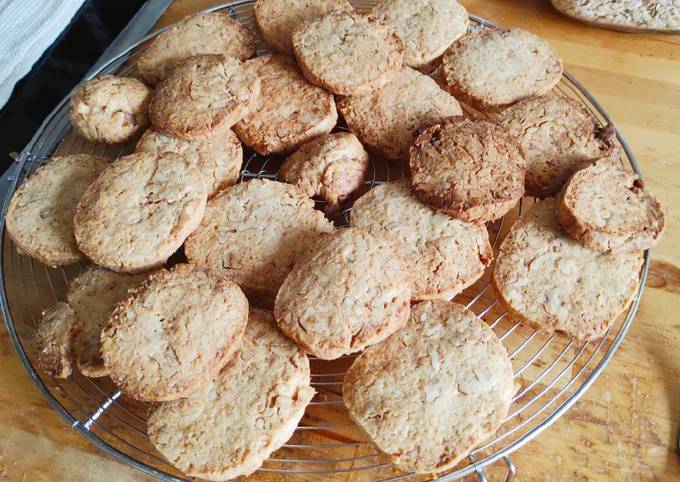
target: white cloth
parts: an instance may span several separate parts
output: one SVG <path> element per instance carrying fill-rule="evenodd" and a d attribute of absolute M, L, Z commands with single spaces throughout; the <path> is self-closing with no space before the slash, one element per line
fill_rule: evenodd
<path fill-rule="evenodd" d="M 46 49 L 50 46 L 69 23 L 85 0 L 0 0 L 0 108 L 7 102 L 17 81 L 27 74 Z"/>

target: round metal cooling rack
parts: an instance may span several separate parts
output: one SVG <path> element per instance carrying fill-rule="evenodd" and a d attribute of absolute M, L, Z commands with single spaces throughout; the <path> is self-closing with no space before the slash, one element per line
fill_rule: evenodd
<path fill-rule="evenodd" d="M 509 456 L 549 426 L 576 402 L 603 370 L 620 344 L 635 315 L 648 270 L 649 256 L 646 252 L 638 293 L 628 311 L 621 316 L 601 340 L 582 343 L 532 330 L 507 316 L 500 306 L 489 283 L 490 268 L 483 278 L 456 298 L 489 324 L 504 343 L 512 360 L 515 378 L 519 388 L 507 417 L 495 436 L 474 450 L 464 462 L 438 480 L 447 481 L 476 473 L 481 480 L 486 480 L 484 469 L 501 458 L 507 464 L 507 480 L 514 478 L 515 469 Z M 149 442 L 146 435 L 147 404 L 127 398 L 107 378 L 89 379 L 76 372 L 66 380 L 51 379 L 36 371 L 34 354 L 30 348 L 30 341 L 42 310 L 56 301 L 65 299 L 66 284 L 86 266 L 78 265 L 52 269 L 19 254 L 6 234 L 2 236 L 0 301 L 9 333 L 28 372 L 56 410 L 79 432 L 106 452 L 143 471 L 164 480 L 185 480 L 181 474 L 162 458 Z M 343 480 L 352 473 L 364 480 L 419 480 L 423 478 L 401 472 L 381 459 L 376 450 L 350 420 L 342 403 L 341 386 L 345 371 L 353 359 L 353 355 L 333 362 L 311 359 L 313 385 L 318 392 L 291 440 L 273 455 L 254 476 L 256 480 L 270 480 L 275 473 L 288 475 L 286 480 Z M 46 120 L 12 167 L 12 173 L 6 182 L 2 215 L 2 226 L 10 198 L 26 177 L 53 155 L 87 152 L 116 157 L 131 151 L 133 146 L 107 146 L 88 144 L 71 132 L 65 98 Z M 588 91 L 566 72 L 554 94 L 576 98 L 594 114 L 602 125 L 611 123 L 610 118 Z M 275 156 L 262 157 L 247 149 L 241 178 L 276 178 L 281 159 Z M 114 59 L 93 75 L 112 73 L 136 75 L 134 63 L 129 61 L 153 34 Z M 365 187 L 405 176 L 404 168 L 374 158 Z M 224 10 L 255 31 L 251 0 L 223 4 L 208 11 Z M 534 200 L 525 198 L 515 210 L 489 228 L 495 248 L 519 212 Z M 640 174 L 635 158 L 623 138 L 616 132 L 624 166 Z M 496 27 L 478 17 L 470 16 L 472 30 Z M 352 1 L 357 10 L 367 11 L 375 1 Z M 347 223 L 348 208 L 334 220 L 338 226 Z M 258 55 L 267 52 L 267 46 L 258 39 Z M 470 116 L 481 114 L 465 109 Z"/>

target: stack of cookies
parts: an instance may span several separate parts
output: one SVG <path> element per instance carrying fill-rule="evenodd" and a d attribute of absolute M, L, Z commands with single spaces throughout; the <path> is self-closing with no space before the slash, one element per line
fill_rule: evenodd
<path fill-rule="evenodd" d="M 20 252 L 53 267 L 88 260 L 93 264 L 70 283 L 66 300 L 44 311 L 35 341 L 42 370 L 54 377 L 69 377 L 75 367 L 87 377 L 109 377 L 128 396 L 153 403 L 147 433 L 158 450 L 185 474 L 219 481 L 252 473 L 291 436 L 313 396 L 308 355 L 327 361 L 361 351 L 344 379 L 343 394 L 349 414 L 386 457 L 408 472 L 433 473 L 449 470 L 497 429 L 506 417 L 516 388 L 509 354 L 493 331 L 464 306 L 450 301 L 484 274 L 494 257 L 485 223 L 500 219 L 526 195 L 545 198 L 520 217 L 502 243 L 492 278 L 500 300 L 512 315 L 537 328 L 585 341 L 603 336 L 637 291 L 643 251 L 657 242 L 664 226 L 664 211 L 636 177 L 621 169 L 611 127 L 605 129 L 577 102 L 552 91 L 562 76 L 562 61 L 546 42 L 523 29 L 468 31 L 468 13 L 454 0 L 384 0 L 369 14 L 356 12 L 346 0 L 257 0 L 255 14 L 259 31 L 275 53 L 255 57 L 255 34 L 220 11 L 188 17 L 154 38 L 136 58 L 142 79 L 106 76 L 83 82 L 70 99 L 73 130 L 90 142 L 135 145 L 134 152 L 114 160 L 83 154 L 55 158 L 37 170 L 13 195 L 5 227 Z M 262 178 L 239 183 L 243 145 L 260 155 L 279 156 L 281 181 Z M 372 158 L 409 166 L 411 177 L 378 185 L 359 196 Z M 336 228 L 329 216 L 352 207 L 348 227 Z M 338 109 L 346 126 L 338 126 Z"/>

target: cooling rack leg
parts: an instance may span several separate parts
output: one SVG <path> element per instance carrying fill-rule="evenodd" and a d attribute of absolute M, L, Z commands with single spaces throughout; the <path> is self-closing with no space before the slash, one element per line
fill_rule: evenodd
<path fill-rule="evenodd" d="M 513 463 L 509 456 L 504 456 L 503 459 L 507 467 L 507 474 L 505 482 L 511 482 L 515 479 L 516 473 L 516 468 Z M 480 482 L 489 482 L 484 470 L 482 467 L 476 467 L 476 473 Z M 470 456 L 471 461 L 474 463 L 474 457 Z"/>

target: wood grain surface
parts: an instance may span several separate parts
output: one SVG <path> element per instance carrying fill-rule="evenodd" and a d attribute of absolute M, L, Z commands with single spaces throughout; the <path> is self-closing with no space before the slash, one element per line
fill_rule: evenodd
<path fill-rule="evenodd" d="M 661 244 L 654 250 L 647 287 L 632 328 L 610 365 L 582 399 L 547 431 L 511 456 L 518 470 L 518 480 L 680 480 L 680 468 L 677 438 L 680 427 L 680 203 L 680 36 L 621 33 L 587 26 L 557 14 L 545 0 L 462 0 L 469 11 L 501 25 L 523 27 L 547 39 L 562 56 L 567 69 L 602 103 L 630 144 L 639 161 L 647 187 L 655 193 L 667 208 L 668 229 Z M 72 429 L 47 403 L 21 365 L 3 325 L 0 329 L 0 480 L 23 481 L 148 480 L 144 475 L 104 454 Z M 210 0 L 177 0 L 160 21 L 163 26 L 191 12 L 218 3 Z M 506 467 L 499 463 L 488 472 L 490 480 L 504 480 Z M 357 481 L 352 475 L 343 480 Z"/>

